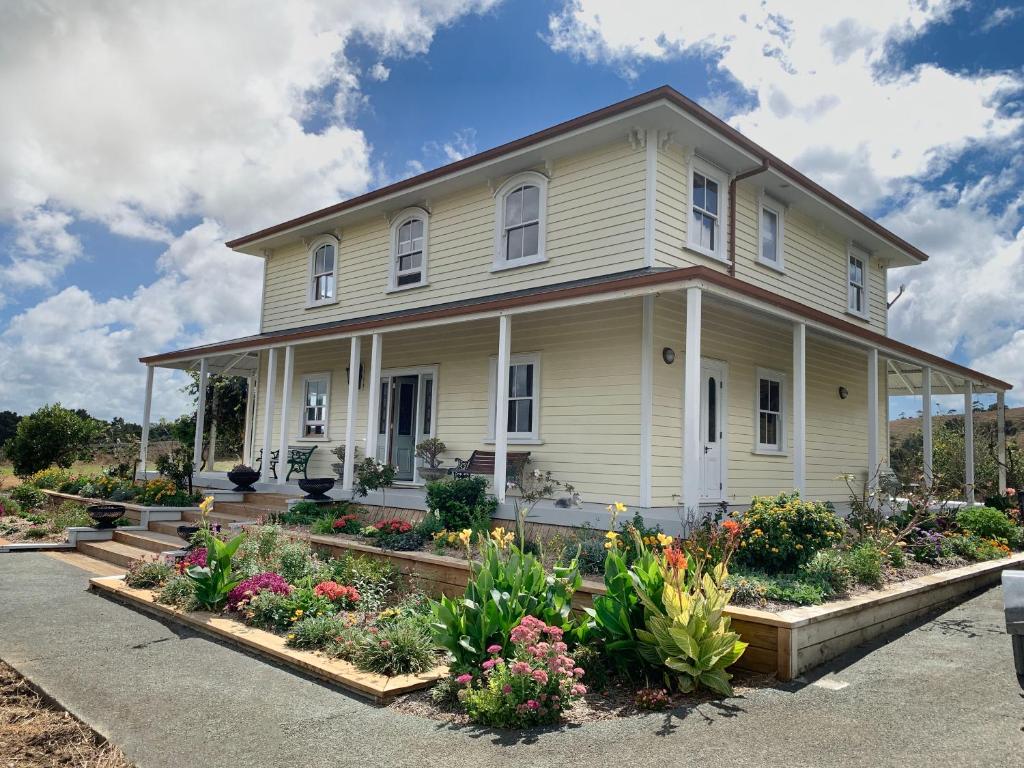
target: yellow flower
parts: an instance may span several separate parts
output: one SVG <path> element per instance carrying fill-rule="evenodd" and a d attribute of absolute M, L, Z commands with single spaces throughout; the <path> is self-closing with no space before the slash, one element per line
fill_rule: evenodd
<path fill-rule="evenodd" d="M 463 529 L 458 536 L 459 541 L 467 548 L 469 547 L 472 535 L 472 529 Z"/>
<path fill-rule="evenodd" d="M 214 498 L 212 495 L 204 498 L 204 500 L 198 505 L 203 515 L 208 515 L 213 506 L 214 502 Z"/>
<path fill-rule="evenodd" d="M 657 540 L 661 547 L 665 548 L 670 546 L 673 543 L 674 539 L 672 536 L 666 535 L 662 533 L 657 533 Z"/>
<path fill-rule="evenodd" d="M 797 543 L 795 546 L 796 549 L 802 549 L 804 545 Z"/>
<path fill-rule="evenodd" d="M 303 615 L 304 611 L 301 609 L 297 609 L 295 612 L 296 616 L 300 616 Z"/>
<path fill-rule="evenodd" d="M 777 547 L 772 547 L 771 550 L 771 552 L 776 553 L 779 551 Z"/>
<path fill-rule="evenodd" d="M 513 541 L 515 534 L 511 532 L 506 532 L 504 528 L 499 526 L 492 530 L 491 537 L 500 549 L 504 549 Z"/>
<path fill-rule="evenodd" d="M 288 640 L 293 640 L 296 636 L 293 632 L 291 635 L 290 633 L 287 637 Z"/>

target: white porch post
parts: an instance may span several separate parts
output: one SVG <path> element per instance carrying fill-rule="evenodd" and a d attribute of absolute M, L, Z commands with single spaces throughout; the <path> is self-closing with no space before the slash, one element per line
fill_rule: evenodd
<path fill-rule="evenodd" d="M 925 366 L 922 370 L 922 431 L 923 441 L 922 445 L 923 459 L 923 479 L 926 488 L 931 489 L 933 482 L 933 453 L 932 430 L 932 404 L 931 369 Z"/>
<path fill-rule="evenodd" d="M 345 456 L 343 476 L 343 490 L 348 491 L 353 490 L 354 480 L 355 422 L 357 414 L 359 378 L 359 372 L 361 349 L 361 337 L 355 336 L 350 339 L 350 355 L 348 379 L 348 389 L 345 443 Z"/>
<path fill-rule="evenodd" d="M 254 400 L 253 393 L 254 377 L 250 376 L 246 378 L 246 395 L 245 412 L 243 434 L 242 463 L 247 466 L 251 466 L 251 450 L 253 423 L 253 404 Z"/>
<path fill-rule="evenodd" d="M 872 505 L 878 504 L 874 494 L 878 484 L 878 472 L 879 468 L 878 445 L 878 351 L 875 347 L 868 350 L 867 412 L 868 416 L 867 437 L 868 490 L 872 500 Z"/>
<path fill-rule="evenodd" d="M 372 334 L 370 370 L 368 397 L 367 428 L 366 435 L 365 455 L 376 459 L 377 440 L 380 403 L 380 389 L 382 346 L 382 336 L 379 332 Z"/>
<path fill-rule="evenodd" d="M 999 391 L 997 394 L 997 450 L 998 472 L 998 483 L 999 493 L 1005 495 L 1007 487 L 1006 456 L 1005 404 L 1005 392 Z"/>
<path fill-rule="evenodd" d="M 506 497 L 508 433 L 507 429 L 508 415 L 508 392 L 511 338 L 511 317 L 502 314 L 499 318 L 499 340 L 496 367 L 496 392 L 494 425 L 495 429 L 494 491 L 499 503 L 503 503 Z"/>
<path fill-rule="evenodd" d="M 702 290 L 698 287 L 686 288 L 686 317 L 684 363 L 683 463 L 683 474 L 682 503 L 684 512 L 699 511 L 700 490 L 699 485 L 702 445 L 700 437 L 701 377 L 701 346 Z"/>
<path fill-rule="evenodd" d="M 277 358 L 276 347 L 268 350 L 268 357 L 264 411 L 262 451 L 261 482 L 269 483 L 271 479 L 271 463 L 273 416 L 276 382 Z"/>
<path fill-rule="evenodd" d="M 206 391 L 208 376 L 208 363 L 206 358 L 202 358 L 200 364 L 200 373 L 198 385 L 198 399 L 193 457 L 193 465 L 198 473 L 202 458 L 203 436 L 205 424 Z"/>
<path fill-rule="evenodd" d="M 641 389 L 640 436 L 640 444 L 639 503 L 642 508 L 650 508 L 652 501 L 652 474 L 651 469 L 652 455 L 653 405 L 653 351 L 654 295 L 645 295 L 642 300 L 641 357 L 640 384 Z"/>
<path fill-rule="evenodd" d="M 794 323 L 793 328 L 793 463 L 794 487 L 803 497 L 806 492 L 806 327 L 804 323 Z"/>
<path fill-rule="evenodd" d="M 974 460 L 974 437 L 973 414 L 973 383 L 965 380 L 964 403 L 965 455 L 965 501 L 969 504 L 974 503 L 974 487 L 975 483 Z"/>
<path fill-rule="evenodd" d="M 294 373 L 294 346 L 288 344 L 285 348 L 284 369 L 282 387 L 282 398 L 280 410 L 279 454 L 278 475 L 277 482 L 280 486 L 285 484 L 287 475 L 290 415 L 289 411 Z"/>
<path fill-rule="evenodd" d="M 140 448 L 140 466 L 143 478 L 145 478 L 150 427 L 152 398 L 154 375 L 154 368 L 147 365 L 143 415 L 142 420 L 142 430 Z"/>

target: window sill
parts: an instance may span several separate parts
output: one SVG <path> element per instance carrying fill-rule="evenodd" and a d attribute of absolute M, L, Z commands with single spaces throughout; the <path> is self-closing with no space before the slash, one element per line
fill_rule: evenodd
<path fill-rule="evenodd" d="M 329 436 L 326 435 L 322 437 L 294 437 L 292 442 L 299 443 L 321 443 L 330 442 Z"/>
<path fill-rule="evenodd" d="M 750 452 L 754 455 L 777 457 L 788 457 L 788 451 L 757 447 Z"/>
<path fill-rule="evenodd" d="M 846 310 L 846 315 L 865 322 L 870 322 L 870 316 L 866 313 L 862 314 L 849 309 Z"/>
<path fill-rule="evenodd" d="M 338 299 L 333 299 L 328 301 L 312 302 L 307 302 L 305 309 L 309 310 L 314 309 L 321 307 L 330 306 L 334 305 L 338 303 Z"/>
<path fill-rule="evenodd" d="M 548 260 L 545 255 L 537 257 L 532 257 L 528 259 L 521 259 L 510 262 L 505 262 L 495 263 L 490 270 L 492 273 L 505 271 L 533 265 L 546 263 Z"/>
<path fill-rule="evenodd" d="M 781 274 L 785 274 L 784 264 L 774 262 L 758 258 L 756 263 L 761 266 L 768 268 Z"/>
<path fill-rule="evenodd" d="M 729 260 L 725 257 L 716 252 L 710 251 L 690 244 L 686 244 L 682 246 L 684 251 L 716 261 L 726 265 L 729 265 Z"/>
<path fill-rule="evenodd" d="M 419 288 L 429 287 L 429 281 L 425 281 L 419 283 L 400 286 L 389 287 L 385 292 L 385 294 L 393 294 L 413 290 Z"/>
<path fill-rule="evenodd" d="M 509 436 L 508 441 L 508 445 L 534 445 L 538 446 L 544 444 L 544 440 L 539 438 L 526 438 L 520 437 L 518 438 Z M 493 437 L 490 437 L 483 440 L 483 444 L 488 445 L 494 445 L 495 441 Z"/>

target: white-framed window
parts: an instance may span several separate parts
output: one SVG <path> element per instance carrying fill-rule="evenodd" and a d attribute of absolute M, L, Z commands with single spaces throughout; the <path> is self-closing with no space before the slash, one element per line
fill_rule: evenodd
<path fill-rule="evenodd" d="M 868 309 L 867 270 L 870 256 L 862 250 L 851 244 L 848 250 L 848 312 L 863 317 L 867 317 Z"/>
<path fill-rule="evenodd" d="M 316 373 L 303 376 L 302 381 L 302 404 L 299 437 L 306 440 L 327 440 L 329 428 L 331 378 L 330 373 Z"/>
<path fill-rule="evenodd" d="M 783 452 L 785 445 L 784 426 L 785 376 L 778 372 L 759 368 L 757 372 L 755 394 L 755 450 L 762 452 Z"/>
<path fill-rule="evenodd" d="M 690 248 L 713 258 L 724 259 L 725 205 L 725 191 L 728 183 L 723 172 L 695 157 L 691 162 L 690 183 L 690 210 L 687 241 Z"/>
<path fill-rule="evenodd" d="M 496 418 L 504 418 L 508 431 L 509 442 L 539 441 L 540 392 L 541 370 L 539 354 L 517 354 L 511 356 L 508 371 L 508 392 L 507 401 L 504 408 L 496 407 L 497 373 L 497 357 L 490 357 L 490 396 L 489 439 L 494 440 Z"/>
<path fill-rule="evenodd" d="M 493 269 L 498 270 L 545 262 L 547 177 L 537 172 L 528 172 L 514 176 L 501 185 L 495 193 L 496 215 L 495 251 Z"/>
<path fill-rule="evenodd" d="M 390 290 L 402 290 L 428 284 L 427 266 L 429 243 L 429 214 L 421 208 L 411 208 L 403 211 L 393 219 L 391 230 L 391 255 Z"/>
<path fill-rule="evenodd" d="M 762 194 L 759 206 L 759 242 L 758 261 L 763 264 L 782 271 L 784 267 L 783 247 L 784 243 L 784 206 L 767 197 Z"/>
<path fill-rule="evenodd" d="M 309 286 L 307 300 L 307 306 L 311 307 L 336 303 L 337 299 L 338 252 L 338 240 L 332 236 L 323 236 L 314 240 L 309 246 Z"/>

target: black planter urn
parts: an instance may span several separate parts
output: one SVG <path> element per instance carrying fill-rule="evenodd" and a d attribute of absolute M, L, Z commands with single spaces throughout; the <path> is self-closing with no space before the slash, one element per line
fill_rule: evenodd
<path fill-rule="evenodd" d="M 125 511 L 124 506 L 109 504 L 88 505 L 87 510 L 89 515 L 95 522 L 94 528 L 99 529 L 107 529 L 115 527 L 115 522 L 124 515 Z"/>
<path fill-rule="evenodd" d="M 239 471 L 229 471 L 227 474 L 227 479 L 235 485 L 233 491 L 243 493 L 252 493 L 256 490 L 252 487 L 260 478 L 260 473 L 254 470 L 241 470 Z"/>
<path fill-rule="evenodd" d="M 331 501 L 325 493 L 334 487 L 335 483 L 335 478 L 305 478 L 299 480 L 298 484 L 301 490 L 307 494 L 304 498 L 309 501 Z"/>

